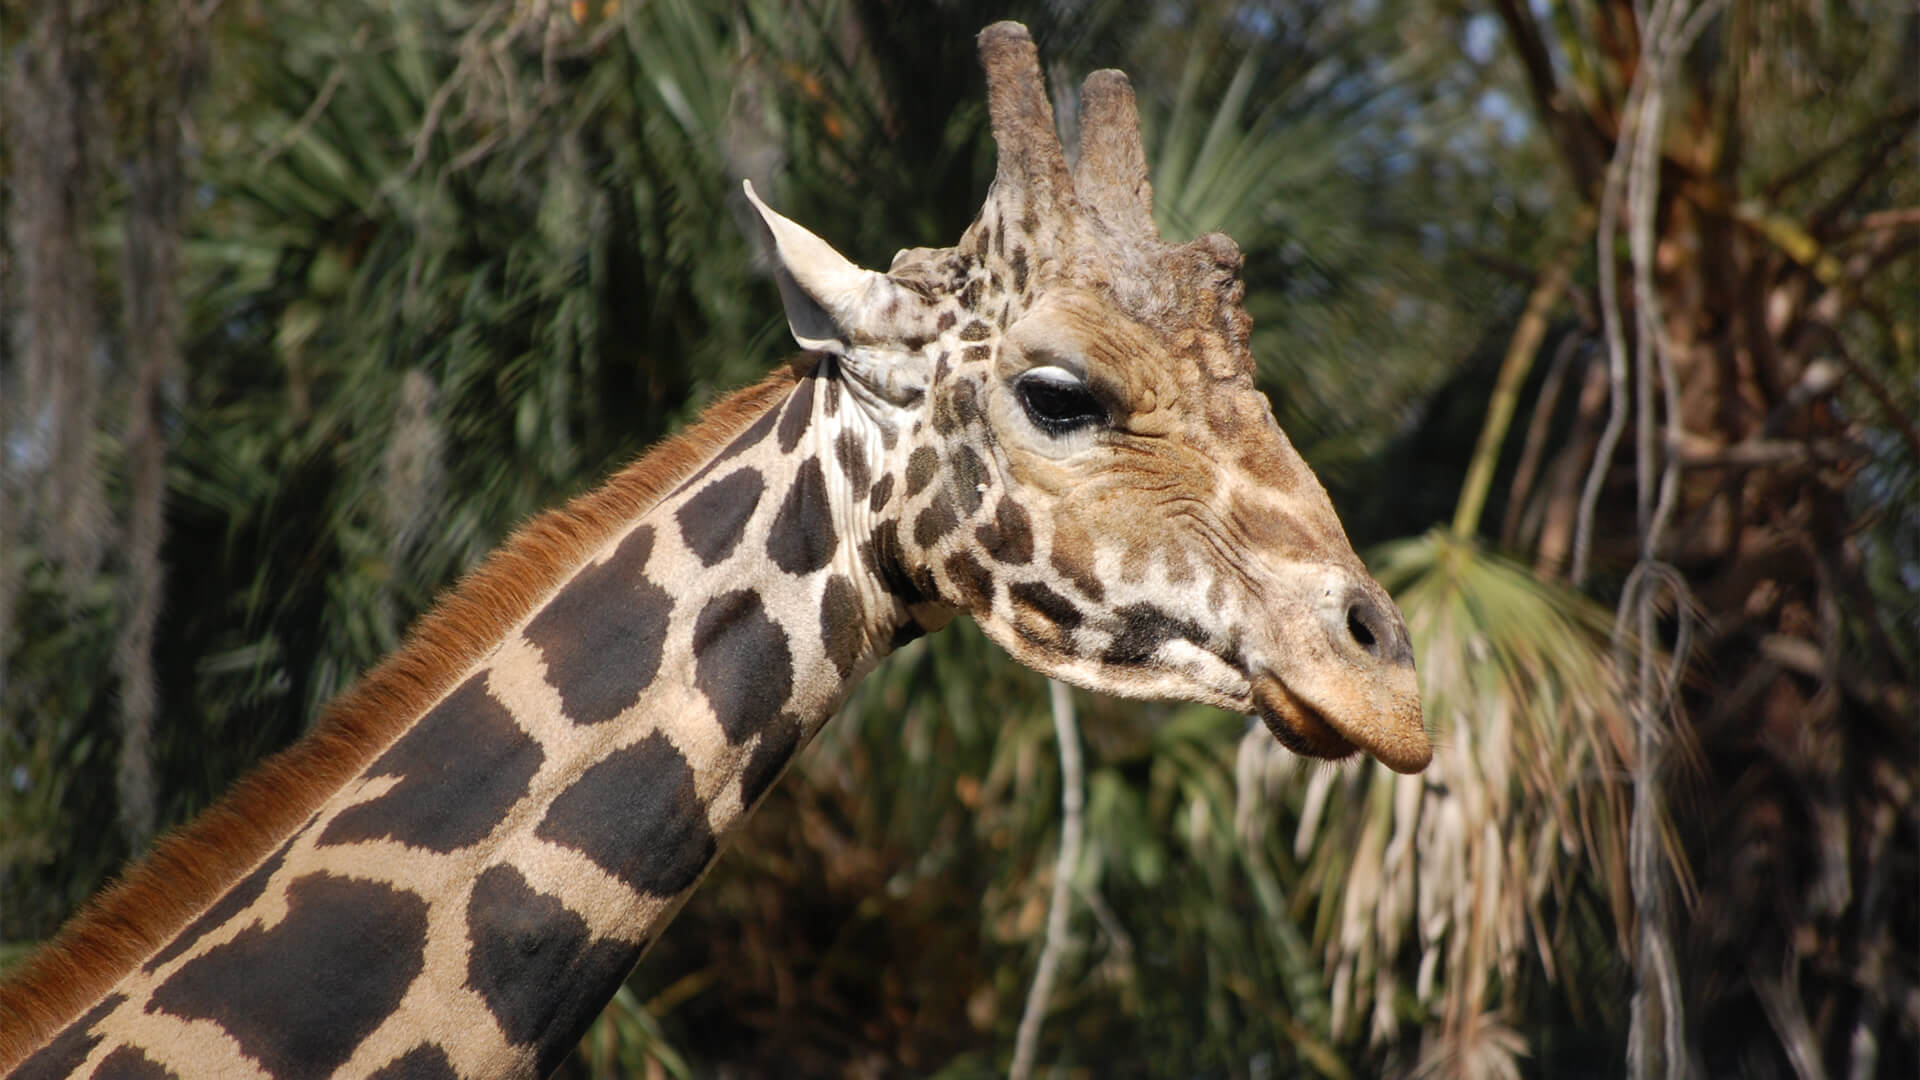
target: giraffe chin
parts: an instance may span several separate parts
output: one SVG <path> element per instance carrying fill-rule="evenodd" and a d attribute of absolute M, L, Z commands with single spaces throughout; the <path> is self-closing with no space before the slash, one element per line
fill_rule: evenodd
<path fill-rule="evenodd" d="M 1252 680 L 1252 696 L 1256 713 L 1281 744 L 1300 755 L 1329 760 L 1343 760 L 1355 754 L 1359 748 L 1335 730 L 1320 712 L 1295 695 L 1277 678 L 1261 674 Z"/>

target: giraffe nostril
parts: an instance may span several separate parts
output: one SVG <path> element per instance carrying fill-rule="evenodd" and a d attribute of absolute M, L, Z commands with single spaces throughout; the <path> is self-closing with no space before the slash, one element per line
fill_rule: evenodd
<path fill-rule="evenodd" d="M 1350 644 L 1343 647 L 1357 646 L 1360 652 L 1375 661 L 1392 663 L 1411 662 L 1412 656 L 1406 632 L 1397 610 L 1388 599 L 1372 590 L 1357 586 L 1348 591 L 1344 608 L 1344 632 Z M 1341 632 L 1338 623 L 1340 607 L 1328 612 L 1330 627 L 1337 638 Z"/>
<path fill-rule="evenodd" d="M 1347 624 L 1348 632 L 1361 647 L 1371 654 L 1378 655 L 1378 640 L 1372 629 L 1368 624 L 1360 606 L 1349 607 L 1347 614 Z"/>

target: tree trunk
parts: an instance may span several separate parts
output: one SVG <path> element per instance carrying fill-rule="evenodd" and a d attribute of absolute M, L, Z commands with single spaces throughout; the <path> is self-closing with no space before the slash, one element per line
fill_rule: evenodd
<path fill-rule="evenodd" d="M 1659 1038 L 1651 1001 L 1635 1075 L 1866 1075 L 1896 1047 L 1911 1061 L 1916 1045 L 1915 1018 L 1891 1016 L 1903 982 L 1886 957 L 1915 951 L 1913 919 L 1897 920 L 1887 897 L 1920 895 L 1913 862 L 1893 853 L 1915 847 L 1914 682 L 1882 624 L 1862 549 L 1874 509 L 1859 501 L 1863 479 L 1889 485 L 1920 456 L 1909 411 L 1913 378 L 1912 327 L 1885 297 L 1915 239 L 1892 199 L 1915 191 L 1888 163 L 1911 159 L 1913 86 L 1907 78 L 1847 140 L 1776 174 L 1770 185 L 1781 207 L 1742 201 L 1743 192 L 1763 187 L 1746 161 L 1765 102 L 1743 78 L 1786 60 L 1760 54 L 1755 20 L 1783 15 L 1737 1 L 1730 10 L 1655 3 L 1644 26 L 1626 2 L 1597 5 L 1588 37 L 1618 46 L 1589 52 L 1578 79 L 1526 64 L 1536 110 L 1577 179 L 1591 167 L 1571 134 L 1592 127 L 1616 142 L 1616 162 L 1641 182 L 1600 186 L 1602 295 L 1611 293 L 1619 330 L 1611 401 L 1625 445 L 1591 447 L 1591 432 L 1569 431 L 1562 451 L 1584 460 L 1594 510 L 1581 516 L 1573 567 L 1603 593 L 1620 588 L 1623 624 L 1680 653 L 1688 675 L 1671 713 L 1656 669 L 1642 685 L 1643 748 L 1682 763 L 1652 777 L 1635 851 L 1679 872 L 1648 865 L 1635 939 L 1640 992 L 1656 984 L 1664 892 L 1681 887 L 1665 970 L 1678 980 L 1685 1032 Z M 1542 37 L 1529 8 L 1499 8 L 1525 61 Z M 1560 568 L 1565 525 L 1540 536 L 1537 566 Z M 1888 12 L 1899 40 L 1912 41 L 1913 14 Z M 1610 198 L 1619 196 L 1623 244 L 1608 234 Z M 1634 28 L 1629 40 L 1600 33 L 1599 24 Z M 1634 159 L 1634 136 L 1663 127 Z"/>

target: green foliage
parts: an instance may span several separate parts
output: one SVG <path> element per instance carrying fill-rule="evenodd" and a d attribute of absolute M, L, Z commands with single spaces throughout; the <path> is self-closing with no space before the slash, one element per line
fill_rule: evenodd
<path fill-rule="evenodd" d="M 112 800 L 94 798 L 90 778 L 113 774 L 111 702 L 98 683 L 71 678 L 71 664 L 102 671 L 110 662 L 113 591 L 110 580 L 73 583 L 46 561 L 27 564 L 15 603 L 15 641 L 7 682 L 8 720 L 0 729 L 0 871 L 6 899 L 0 906 L 0 940 L 33 940 L 73 911 L 128 854 L 117 841 Z M 74 843 L 74 836 L 95 836 L 94 843 Z M 21 553 L 0 553 L 16 559 Z"/>

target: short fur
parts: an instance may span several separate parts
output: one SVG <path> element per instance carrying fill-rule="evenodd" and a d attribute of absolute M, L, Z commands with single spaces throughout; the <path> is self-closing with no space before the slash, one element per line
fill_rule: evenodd
<path fill-rule="evenodd" d="M 625 524 L 637 518 L 785 396 L 814 363 L 804 358 L 711 406 L 695 426 L 663 443 L 594 490 L 528 522 L 415 624 L 405 645 L 329 706 L 314 731 L 249 773 L 224 799 L 161 841 L 152 852 L 79 912 L 0 989 L 0 1074 L 9 1070 L 108 991 L 129 969 L 154 952 L 256 865 L 417 717 L 451 689 L 455 678 L 483 656 Z"/>

